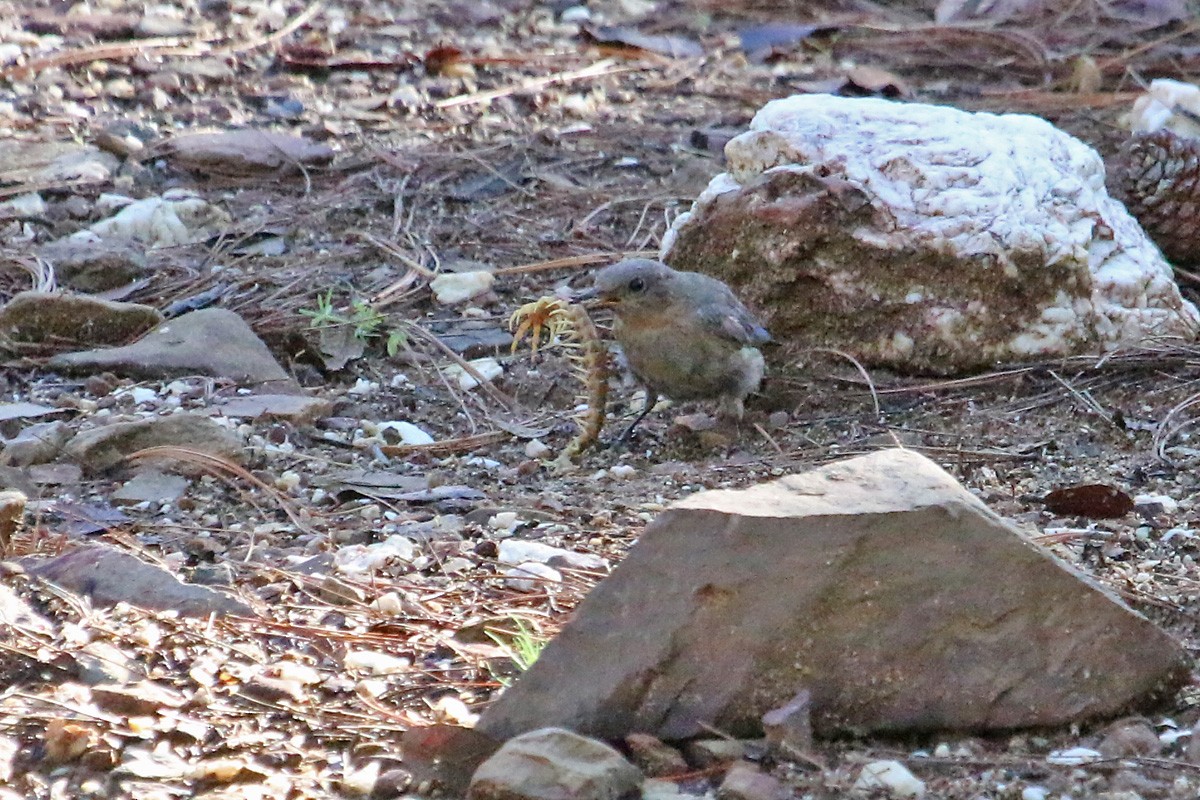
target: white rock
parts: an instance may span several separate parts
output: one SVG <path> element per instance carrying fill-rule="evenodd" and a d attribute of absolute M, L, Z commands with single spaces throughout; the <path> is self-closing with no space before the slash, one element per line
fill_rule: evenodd
<path fill-rule="evenodd" d="M 393 535 L 384 541 L 369 545 L 353 545 L 342 548 L 334 552 L 334 565 L 340 572 L 348 574 L 361 574 L 373 572 L 393 559 L 410 563 L 416 555 L 416 544 L 411 539 L 398 535 Z"/>
<path fill-rule="evenodd" d="M 799 174 L 821 169 L 864 193 L 876 212 L 890 222 L 850 233 L 864 245 L 886 253 L 937 252 L 960 261 L 962 270 L 988 270 L 1010 281 L 1037 283 L 1048 270 L 1066 273 L 1052 279 L 1064 288 L 1037 301 L 1041 314 L 979 343 L 976 353 L 1000 360 L 1071 354 L 1097 342 L 1104 350 L 1162 335 L 1192 336 L 1200 326 L 1200 312 L 1180 296 L 1170 266 L 1122 204 L 1106 194 L 1104 163 L 1096 151 L 1038 117 L 1019 114 L 970 113 L 944 106 L 811 94 L 771 101 L 756 114 L 748 131 L 727 144 L 728 172 L 715 177 L 688 214 L 681 215 L 664 238 L 661 250 L 666 257 L 690 220 L 725 194 L 773 174 Z M 912 308 L 927 332 L 924 342 L 916 342 L 906 330 L 880 331 L 875 347 L 886 362 L 905 363 L 914 348 L 941 342 L 964 348 L 980 334 L 977 325 L 997 326 L 987 304 L 961 297 L 953 304 L 922 293 L 926 303 Z M 832 274 L 828 279 L 854 281 L 850 275 Z M 896 299 L 910 295 L 909 288 L 900 288 Z"/>
<path fill-rule="evenodd" d="M 459 556 L 450 558 L 443 563 L 441 570 L 443 574 L 450 575 L 461 574 L 468 571 L 474 567 L 474 562 L 467 558 Z"/>
<path fill-rule="evenodd" d="M 563 23 L 580 24 L 588 22 L 591 18 L 590 10 L 586 6 L 580 5 L 565 8 L 561 13 L 560 18 Z"/>
<path fill-rule="evenodd" d="M 925 792 L 925 783 L 917 778 L 900 762 L 893 760 L 879 760 L 864 765 L 854 785 L 854 789 L 867 792 L 877 789 L 882 789 L 899 798 L 916 798 L 923 797 Z"/>
<path fill-rule="evenodd" d="M 475 376 L 458 364 L 452 364 L 443 368 L 443 372 L 448 379 L 457 381 L 459 388 L 466 391 L 476 388 L 480 382 Z M 493 380 L 503 374 L 503 368 L 496 358 L 485 357 L 471 360 L 467 363 L 488 382 Z"/>
<path fill-rule="evenodd" d="M 537 542 L 514 539 L 507 539 L 499 543 L 498 562 L 506 564 L 521 564 L 525 562 L 548 563 L 555 560 L 558 565 L 583 569 L 602 570 L 608 567 L 608 561 L 595 555 L 574 552 Z"/>
<path fill-rule="evenodd" d="M 1165 128 L 1181 136 L 1192 138 L 1200 137 L 1200 86 L 1169 79 L 1156 79 L 1151 82 L 1148 92 L 1135 100 L 1132 110 L 1124 121 L 1133 133 L 1151 133 Z"/>
<path fill-rule="evenodd" d="M 1084 747 L 1076 747 L 1067 749 L 1053 751 L 1045 758 L 1048 764 L 1075 766 L 1089 762 L 1099 760 L 1103 758 L 1102 754 L 1096 750 Z"/>
<path fill-rule="evenodd" d="M 546 458 L 552 452 L 551 448 L 539 439 L 533 439 L 525 444 L 524 452 L 530 459 L 539 459 Z"/>
<path fill-rule="evenodd" d="M 403 601 L 400 595 L 396 592 L 388 592 L 378 597 L 370 606 L 381 614 L 389 616 L 399 616 L 403 614 L 404 608 Z"/>
<path fill-rule="evenodd" d="M 1173 513 L 1178 510 L 1178 502 L 1170 496 L 1162 494 L 1139 494 L 1134 497 L 1134 507 L 1140 507 L 1151 506 L 1155 505 L 1160 506 L 1164 513 Z"/>
<path fill-rule="evenodd" d="M 504 585 L 518 591 L 534 591 L 543 588 L 546 583 L 562 583 L 562 576 L 559 571 L 545 564 L 534 562 L 526 562 L 519 565 L 507 568 L 501 572 L 507 577 Z"/>
<path fill-rule="evenodd" d="M 379 388 L 379 384 L 375 382 L 362 378 L 358 378 L 353 386 L 346 390 L 348 394 L 356 396 L 365 396 L 375 393 Z"/>
<path fill-rule="evenodd" d="M 196 195 L 174 189 L 160 197 L 151 197 L 129 203 L 115 215 L 95 223 L 86 230 L 73 234 L 71 238 L 92 241 L 96 238 L 129 238 L 153 247 L 189 244 L 205 240 L 228 226 L 231 220 L 228 214 Z"/>
<path fill-rule="evenodd" d="M 135 386 L 128 390 L 127 393 L 133 400 L 135 404 L 139 405 L 159 400 L 159 394 L 154 390 L 147 387 Z"/>
<path fill-rule="evenodd" d="M 431 280 L 430 287 L 437 301 L 444 304 L 454 304 L 466 301 L 490 290 L 496 278 L 490 271 L 476 271 L 440 274 Z"/>
<path fill-rule="evenodd" d="M 504 511 L 496 514 L 490 517 L 487 522 L 488 527 L 497 531 L 502 531 L 513 532 L 521 522 L 519 515 L 515 512 L 509 511 Z"/>
<path fill-rule="evenodd" d="M 387 675 L 400 673 L 409 669 L 412 663 L 410 659 L 374 651 L 359 650 L 347 652 L 343 660 L 343 665 L 345 669 L 365 672 L 374 675 Z"/>
<path fill-rule="evenodd" d="M 38 217 L 46 215 L 47 205 L 39 193 L 24 193 L 0 204 L 0 218 L 7 217 Z"/>
<path fill-rule="evenodd" d="M 284 680 L 297 682 L 304 685 L 313 685 L 321 682 L 323 678 L 322 673 L 310 666 L 287 660 L 275 663 L 269 670 L 274 676 Z"/>
<path fill-rule="evenodd" d="M 1047 788 L 1040 786 L 1030 786 L 1023 788 L 1021 796 L 1021 800 L 1046 800 L 1049 794 Z"/>
<path fill-rule="evenodd" d="M 621 464 L 610 466 L 608 472 L 614 479 L 623 480 L 631 477 L 637 473 L 637 469 L 631 465 Z"/>
<path fill-rule="evenodd" d="M 406 421 L 386 421 L 378 423 L 377 430 L 393 430 L 399 435 L 401 443 L 407 445 L 427 445 L 435 442 L 434 437 L 416 425 Z"/>

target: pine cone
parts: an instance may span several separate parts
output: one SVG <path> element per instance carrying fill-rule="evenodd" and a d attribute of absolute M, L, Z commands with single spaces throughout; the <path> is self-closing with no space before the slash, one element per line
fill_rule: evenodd
<path fill-rule="evenodd" d="M 1180 136 L 1166 129 L 1150 133 L 1136 133 L 1121 147 L 1111 173 L 1110 188 L 1114 196 L 1120 199 L 1170 261 L 1182 265 L 1200 262 L 1200 139 Z"/>

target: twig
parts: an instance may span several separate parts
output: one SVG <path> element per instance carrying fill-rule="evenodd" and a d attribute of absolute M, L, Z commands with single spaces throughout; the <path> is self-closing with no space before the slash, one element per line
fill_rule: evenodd
<path fill-rule="evenodd" d="M 492 90 L 459 95 L 436 102 L 433 108 L 440 109 L 484 103 L 520 92 L 543 88 L 551 85 L 604 76 L 644 70 L 645 66 L 617 66 L 615 59 L 606 59 L 578 70 L 558 73 L 528 80 L 522 83 Z"/>
<path fill-rule="evenodd" d="M 640 250 L 610 254 L 597 254 L 574 256 L 497 269 L 492 272 L 496 276 L 502 276 L 540 272 L 558 269 L 584 267 L 616 260 L 630 258 L 653 257 L 657 255 L 657 251 L 649 250 Z"/>

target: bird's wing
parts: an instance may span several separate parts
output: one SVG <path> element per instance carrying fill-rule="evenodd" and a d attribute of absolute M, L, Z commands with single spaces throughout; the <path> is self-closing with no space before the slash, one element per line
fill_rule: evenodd
<path fill-rule="evenodd" d="M 733 304 L 714 304 L 703 306 L 697 310 L 697 318 L 705 329 L 739 344 L 748 345 L 758 345 L 772 340 L 769 332 L 757 322 L 747 309 L 734 299 Z"/>

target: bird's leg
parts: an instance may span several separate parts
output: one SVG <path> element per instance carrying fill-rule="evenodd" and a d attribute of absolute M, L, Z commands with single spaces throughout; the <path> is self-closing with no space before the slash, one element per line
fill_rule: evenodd
<path fill-rule="evenodd" d="M 645 405 L 633 422 L 616 441 L 616 444 L 622 444 L 628 439 L 635 428 L 650 412 L 658 402 L 658 394 L 647 389 Z"/>

